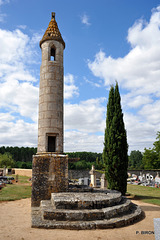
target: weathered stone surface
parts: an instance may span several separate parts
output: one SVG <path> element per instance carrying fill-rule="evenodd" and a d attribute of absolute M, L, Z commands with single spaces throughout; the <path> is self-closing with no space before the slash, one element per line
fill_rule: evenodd
<path fill-rule="evenodd" d="M 77 221 L 81 220 L 85 221 L 98 220 L 108 219 L 112 218 L 116 216 L 125 214 L 129 209 L 131 206 L 131 201 L 127 199 L 123 198 L 123 200 L 120 205 L 111 207 L 108 207 L 100 209 L 84 209 L 74 210 L 58 209 L 54 209 L 52 204 L 51 201 L 41 201 L 41 209 L 44 219 L 62 221 Z"/>
<path fill-rule="evenodd" d="M 64 210 L 61 215 L 57 216 L 57 220 L 47 220 L 45 219 L 46 215 L 42 220 L 41 216 L 42 218 L 41 208 L 38 209 L 40 210 L 35 209 L 37 210 L 32 209 L 32 227 L 46 228 L 57 229 L 67 229 L 74 230 L 99 229 L 116 228 L 125 226 L 141 220 L 144 216 L 144 215 L 140 207 L 134 204 L 131 204 L 130 209 L 127 213 L 125 212 L 120 216 L 113 216 L 113 218 L 99 220 L 101 219 L 92 220 L 92 219 L 88 221 L 84 218 L 82 218 L 82 211 L 85 211 L 87 217 L 87 213 L 86 210 L 78 210 L 76 215 L 79 220 L 75 221 L 73 217 L 68 219 L 68 215 L 66 213 L 66 219 L 62 217 L 65 217 L 65 212 L 69 211 L 76 212 L 76 210 Z M 87 209 L 88 213 L 88 216 L 91 215 Z M 100 217 L 102 215 L 99 215 L 99 219 Z M 55 210 L 58 211 L 60 210 Z M 98 210 L 101 211 L 103 210 Z"/>
<path fill-rule="evenodd" d="M 64 48 L 62 43 L 53 39 L 51 40 L 47 40 L 41 44 L 42 54 L 42 62 L 40 72 L 40 79 L 39 102 L 39 112 L 38 135 L 38 152 L 48 152 L 48 138 L 49 134 L 57 134 L 56 139 L 56 148 L 55 152 L 59 152 L 63 153 L 63 52 Z M 55 60 L 51 62 L 51 49 L 54 45 L 55 51 Z M 54 114 L 54 121 L 50 121 L 50 114 L 51 110 Z M 47 127 L 48 131 L 45 131 Z"/>
<path fill-rule="evenodd" d="M 83 192 L 74 193 L 76 192 L 60 193 L 56 193 L 52 194 L 52 200 L 42 200 L 39 208 L 32 208 L 33 215 L 32 220 L 32 227 L 36 227 L 45 228 L 78 230 L 91 229 L 105 229 L 109 228 L 122 227 L 133 223 L 142 219 L 144 215 L 140 207 L 132 203 L 128 198 L 122 197 L 120 193 L 116 191 L 108 190 L 97 190 L 89 188 L 89 192 L 81 193 Z M 95 201 L 95 199 L 101 202 L 101 207 L 104 203 L 104 195 L 105 195 L 112 201 L 113 206 L 107 206 L 104 208 L 96 208 L 95 210 L 93 204 L 91 209 L 87 209 L 85 208 L 91 200 Z M 77 209 L 69 209 L 65 206 L 60 206 L 66 208 L 57 209 L 54 200 L 58 199 L 60 202 L 65 197 L 69 205 L 75 207 L 75 202 L 81 202 Z M 121 200 L 116 202 L 114 200 L 118 194 Z M 60 195 L 63 196 L 60 201 Z M 81 207 L 84 202 L 83 209 Z M 55 197 L 57 194 L 57 198 Z"/>
<path fill-rule="evenodd" d="M 78 193 L 74 193 L 68 192 L 70 193 L 52 193 L 51 198 L 51 200 L 53 204 L 56 209 L 100 209 L 106 207 L 115 205 L 115 203 L 119 203 L 121 200 L 121 193 L 119 192 L 112 192 L 114 193 L 108 192 L 107 195 L 104 191 L 104 193 L 99 192 L 98 194 L 93 192 L 91 193 L 82 193 L 84 192 Z"/>
<path fill-rule="evenodd" d="M 64 155 L 47 153 L 43 154 L 42 154 L 33 156 L 32 173 L 32 206 L 35 207 L 40 205 L 40 201 L 43 200 L 47 200 L 51 198 L 51 193 L 56 192 L 68 191 L 68 156 Z"/>

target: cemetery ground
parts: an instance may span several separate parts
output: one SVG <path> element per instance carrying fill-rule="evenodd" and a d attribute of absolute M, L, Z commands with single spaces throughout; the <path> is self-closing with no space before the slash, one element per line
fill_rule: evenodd
<path fill-rule="evenodd" d="M 28 198 L 31 197 L 31 182 L 30 182 L 28 177 L 26 176 L 18 176 L 18 180 L 16 183 L 16 178 L 14 174 L 13 176 L 15 179 L 12 184 L 5 184 L 5 188 L 4 186 L 0 191 L 0 201 L 10 201 L 19 200 L 24 198 Z"/>
<path fill-rule="evenodd" d="M 28 176 L 18 176 L 18 180 L 17 184 L 16 181 L 12 184 L 6 184 L 6 186 L 0 190 L 0 202 L 3 201 L 9 201 L 18 200 L 31 197 L 31 183 Z M 128 184 L 127 187 L 127 192 L 129 196 L 128 197 L 132 200 L 140 200 L 144 202 L 153 204 L 158 205 L 160 206 L 160 188 L 155 188 L 146 186 L 132 185 Z M 15 175 L 12 176 L 16 179 Z"/>
<path fill-rule="evenodd" d="M 132 200 L 140 200 L 146 203 L 148 203 L 158 205 L 160 206 L 160 188 L 149 187 L 147 186 L 132 185 L 128 184 L 127 187 L 127 192 L 131 195 L 128 197 Z"/>
<path fill-rule="evenodd" d="M 150 240 L 155 239 L 154 232 L 154 224 L 153 222 L 154 218 L 160 218 L 160 202 L 156 200 L 160 197 L 160 188 L 155 188 L 143 186 L 132 185 L 128 185 L 128 192 L 130 192 L 130 196 L 128 196 L 134 203 L 140 206 L 145 213 L 146 217 L 141 221 L 132 225 L 126 227 L 113 229 L 95 230 L 59 230 L 39 229 L 31 228 L 31 201 L 30 197 L 31 193 L 31 184 L 28 177 L 19 177 L 19 182 L 14 184 L 8 185 L 3 190 L 8 188 L 8 197 L 10 194 L 10 199 L 5 195 L 3 191 L 0 191 L 0 197 L 5 197 L 0 202 L 1 225 L 0 229 L 0 233 L 1 239 L 10 240 L 37 240 L 41 239 L 48 240 L 52 239 L 57 240 L 63 240 L 61 239 L 72 240 L 77 239 L 90 240 L 94 239 L 95 240 L 128 240 L 135 239 L 139 240 L 143 239 Z M 9 200 L 13 200 L 13 195 L 11 198 L 11 192 L 15 193 L 14 199 L 21 198 L 27 198 L 23 199 L 14 201 L 7 201 Z M 151 204 L 143 201 L 151 201 L 156 205 Z M 20 193 L 22 189 L 26 190 L 21 195 Z M 25 188 L 29 189 L 29 193 Z M 28 192 L 26 195 L 26 191 Z"/>
<path fill-rule="evenodd" d="M 132 225 L 125 227 L 121 228 L 98 230 L 81 230 L 77 231 L 75 230 L 41 229 L 35 228 L 31 228 L 31 198 L 14 201 L 0 202 L 0 212 L 1 216 L 0 233 L 1 239 L 10 240 L 37 240 L 41 239 L 46 240 L 76 240 L 80 239 L 87 240 L 134 240 L 132 239 L 141 240 L 151 240 L 155 239 L 154 232 L 154 227 L 153 218 L 160 218 L 160 206 L 150 204 L 139 201 L 133 201 L 134 203 L 139 205 L 145 212 L 146 217 L 141 221 Z"/>

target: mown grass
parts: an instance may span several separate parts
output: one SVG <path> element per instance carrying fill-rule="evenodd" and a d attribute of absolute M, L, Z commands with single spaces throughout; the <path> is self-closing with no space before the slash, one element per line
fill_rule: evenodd
<path fill-rule="evenodd" d="M 7 184 L 9 185 L 5 185 L 7 186 L 3 188 L 2 189 L 0 192 L 0 201 L 9 201 L 18 200 L 31 197 L 31 186 L 20 185 L 16 185 L 12 184 L 11 185 Z"/>
<path fill-rule="evenodd" d="M 25 183 L 29 183 L 29 177 L 27 176 L 22 176 L 18 175 L 18 182 L 22 184 Z M 15 179 L 16 181 L 16 175 L 12 175 Z"/>
<path fill-rule="evenodd" d="M 3 190 L 0 190 L 0 201 L 11 201 L 18 200 L 31 197 L 31 182 L 29 181 L 29 177 L 25 176 L 19 176 L 18 174 L 18 183 L 14 182 L 13 184 L 6 184 L 6 186 L 1 189 Z M 14 175 L 11 176 L 15 178 L 16 181 L 16 176 Z"/>
<path fill-rule="evenodd" d="M 155 188 L 144 186 L 134 185 L 128 184 L 127 187 L 127 192 L 131 195 L 131 199 L 136 200 L 140 200 L 147 203 L 158 205 L 160 206 L 160 188 Z"/>
<path fill-rule="evenodd" d="M 18 200 L 31 197 L 31 184 L 29 181 L 29 177 L 23 176 L 18 176 L 18 185 L 17 183 L 11 184 L 6 184 L 6 187 L 2 188 L 2 189 L 0 192 L 0 201 L 9 201 Z M 128 192 L 131 196 L 131 199 L 136 200 L 140 200 L 144 202 L 153 204 L 158 205 L 160 206 L 160 188 L 155 188 L 143 186 L 135 185 L 128 184 L 127 189 L 127 194 Z M 15 177 L 15 175 L 12 176 Z"/>

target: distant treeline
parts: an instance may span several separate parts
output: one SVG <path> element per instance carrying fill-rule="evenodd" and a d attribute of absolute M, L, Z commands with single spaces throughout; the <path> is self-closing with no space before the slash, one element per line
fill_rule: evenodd
<path fill-rule="evenodd" d="M 71 162 L 69 160 L 69 169 L 74 169 L 79 170 L 83 169 L 90 170 L 93 164 L 95 167 L 95 168 L 100 170 L 104 168 L 104 166 L 102 158 L 102 153 L 86 152 L 69 152 L 71 153 L 67 153 L 69 158 L 80 158 L 80 160 L 79 161 Z"/>
<path fill-rule="evenodd" d="M 32 166 L 32 155 L 36 154 L 37 150 L 37 148 L 23 147 L 7 147 L 3 146 L 1 147 L 0 148 L 0 154 L 9 153 L 11 154 L 14 161 L 14 167 L 19 168 L 30 168 L 31 170 Z"/>
<path fill-rule="evenodd" d="M 0 148 L 0 154 L 9 153 L 11 154 L 14 161 L 14 167 L 19 168 L 32 168 L 32 156 L 36 154 L 37 152 L 37 148 L 23 147 L 7 147 L 3 146 L 1 147 Z M 101 153 L 85 152 L 74 152 L 70 153 L 66 153 L 69 157 L 70 158 L 80 158 L 80 160 L 76 162 L 70 162 L 69 160 L 69 169 L 74 169 L 78 170 L 85 169 L 91 169 L 91 166 L 94 164 L 97 170 L 98 169 L 102 169 L 103 167 L 102 159 L 102 155 Z"/>
<path fill-rule="evenodd" d="M 154 148 L 150 149 L 145 149 L 144 153 L 141 153 L 141 152 L 137 150 L 131 151 L 131 152 L 129 156 L 128 169 L 132 170 L 141 169 L 160 169 L 160 133 L 158 133 L 157 141 L 154 144 Z M 3 165 L 6 160 L 7 162 L 7 158 L 12 158 L 14 162 L 15 163 L 10 165 L 12 165 L 16 168 L 32 168 L 32 156 L 36 154 L 37 152 L 37 148 L 25 147 L 6 147 L 2 146 L 1 148 L 0 146 L 0 166 Z M 105 169 L 104 168 L 104 164 L 102 158 L 102 153 L 86 152 L 67 152 L 69 153 L 65 153 L 70 157 L 68 158 L 80 158 L 80 160 L 78 161 L 69 161 L 69 169 L 78 170 L 90 170 L 92 165 L 94 165 L 96 169 L 101 170 Z M 3 154 L 7 154 L 7 153 L 11 155 L 3 156 Z M 3 164 L 2 165 L 2 160 L 3 160 Z"/>

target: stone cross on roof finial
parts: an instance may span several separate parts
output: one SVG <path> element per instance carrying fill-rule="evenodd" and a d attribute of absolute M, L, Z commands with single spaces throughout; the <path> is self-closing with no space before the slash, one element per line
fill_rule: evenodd
<path fill-rule="evenodd" d="M 55 12 L 52 12 L 52 19 L 55 19 Z"/>

